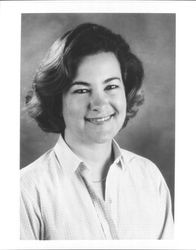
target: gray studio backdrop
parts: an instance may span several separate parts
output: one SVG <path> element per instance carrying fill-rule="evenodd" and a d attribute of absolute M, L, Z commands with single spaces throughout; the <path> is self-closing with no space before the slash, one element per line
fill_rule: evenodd
<path fill-rule="evenodd" d="M 132 49 L 138 56 L 143 61 L 145 73 L 144 85 L 145 97 L 145 102 L 138 113 L 136 117 L 132 119 L 123 131 L 116 138 L 121 146 L 129 150 L 151 159 L 159 168 L 164 176 L 171 192 L 172 200 L 174 204 L 174 168 L 175 136 L 175 14 L 126 14 L 98 13 L 88 14 L 84 13 L 80 14 L 60 13 L 62 14 L 23 14 L 22 19 L 21 42 L 21 142 L 21 149 L 20 162 L 21 168 L 32 162 L 55 144 L 58 135 L 45 133 L 41 131 L 33 120 L 29 118 L 24 108 L 25 95 L 31 85 L 35 71 L 40 61 L 52 43 L 67 30 L 83 22 L 92 22 L 101 24 L 120 34 L 129 42 Z"/>

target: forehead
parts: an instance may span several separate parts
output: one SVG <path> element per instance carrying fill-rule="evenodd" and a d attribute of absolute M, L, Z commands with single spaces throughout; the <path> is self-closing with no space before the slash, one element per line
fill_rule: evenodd
<path fill-rule="evenodd" d="M 119 62 L 114 53 L 110 52 L 102 52 L 95 54 L 86 56 L 83 58 L 78 66 L 75 79 L 73 80 L 93 80 L 97 78 L 114 77 L 114 76 L 119 77 L 121 77 L 121 73 L 120 66 Z"/>

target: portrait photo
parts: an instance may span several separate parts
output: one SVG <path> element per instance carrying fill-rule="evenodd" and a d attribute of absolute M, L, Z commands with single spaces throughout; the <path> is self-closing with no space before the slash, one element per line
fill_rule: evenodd
<path fill-rule="evenodd" d="M 195 80 L 196 34 L 194 30 L 196 5 L 195 1 L 152 1 L 73 0 L 69 1 L 0 1 L 0 46 L 1 96 L 0 100 L 1 116 L 0 128 L 1 132 L 0 217 L 0 249 L 186 249 L 195 249 L 196 243 L 195 237 L 196 205 L 195 193 L 196 187 L 195 148 L 196 132 L 195 99 L 196 87 Z"/>
<path fill-rule="evenodd" d="M 77 240 L 124 239 L 129 240 L 160 239 L 173 239 L 174 224 L 175 186 L 175 73 L 176 17 L 175 13 L 22 13 L 21 18 L 21 80 L 20 103 L 20 187 L 21 191 L 20 216 L 20 240 Z"/>

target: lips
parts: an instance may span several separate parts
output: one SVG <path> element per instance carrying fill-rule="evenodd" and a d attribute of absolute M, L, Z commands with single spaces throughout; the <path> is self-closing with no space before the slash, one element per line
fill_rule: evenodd
<path fill-rule="evenodd" d="M 92 118 L 85 118 L 85 120 L 94 124 L 102 124 L 102 123 L 110 120 L 115 114 L 111 114 L 111 115 L 104 116 Z"/>

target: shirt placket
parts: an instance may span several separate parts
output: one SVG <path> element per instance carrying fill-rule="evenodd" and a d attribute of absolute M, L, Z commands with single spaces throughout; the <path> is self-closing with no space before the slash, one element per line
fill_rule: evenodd
<path fill-rule="evenodd" d="M 118 231 L 118 218 L 119 214 L 118 213 L 119 209 L 118 205 L 119 207 L 118 201 L 119 203 L 119 177 L 121 176 L 121 172 L 119 167 L 114 163 L 113 164 L 110 168 L 109 173 L 108 171 L 107 181 L 105 187 L 105 199 L 109 209 L 110 209 L 110 213 L 114 222 L 116 230 Z M 119 238 L 119 235 L 118 236 Z"/>
<path fill-rule="evenodd" d="M 115 224 L 112 218 L 111 213 L 110 205 L 110 200 L 107 201 L 107 198 L 105 202 L 98 196 L 93 188 L 89 179 L 89 175 L 88 171 L 84 166 L 81 172 L 81 175 L 83 179 L 91 198 L 96 211 L 98 217 L 100 222 L 106 239 L 118 239 L 118 235 Z"/>

